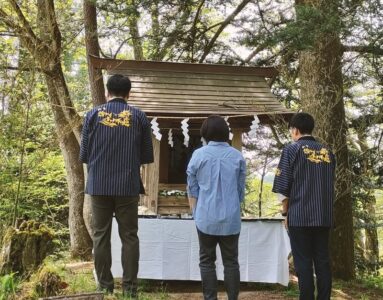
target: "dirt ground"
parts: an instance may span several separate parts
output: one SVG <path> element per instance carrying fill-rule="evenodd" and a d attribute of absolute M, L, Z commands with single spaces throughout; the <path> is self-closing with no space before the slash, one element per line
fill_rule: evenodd
<path fill-rule="evenodd" d="M 239 296 L 239 300 L 252 300 L 257 299 L 261 300 L 286 299 L 298 299 L 297 288 L 297 279 L 295 276 L 291 276 L 290 281 L 293 286 L 289 292 L 286 287 L 273 284 L 261 284 L 257 283 L 241 284 L 241 291 Z M 383 299 L 383 291 L 379 289 L 367 288 L 355 282 L 335 282 L 331 299 L 338 300 L 348 300 L 353 299 L 368 300 L 374 300 Z M 165 281 L 163 287 L 169 297 L 166 299 L 179 300 L 203 300 L 201 292 L 201 286 L 199 282 L 167 281 Z M 218 298 L 220 300 L 227 300 L 223 285 L 220 281 L 219 290 L 220 290 Z"/>
<path fill-rule="evenodd" d="M 203 300 L 201 289 L 201 283 L 197 281 L 177 281 L 141 280 L 140 285 L 142 290 L 146 296 L 146 299 L 151 299 L 152 294 L 154 299 L 189 300 Z M 298 299 L 297 277 L 290 273 L 290 286 L 289 288 L 276 284 L 250 283 L 241 283 L 239 300 L 252 300 L 257 299 L 261 300 L 286 299 Z M 334 281 L 332 295 L 331 299 L 338 300 L 360 299 L 361 300 L 374 300 L 383 299 L 383 290 L 376 288 L 368 288 L 357 281 L 346 282 L 338 281 Z M 81 272 L 87 270 L 92 277 L 91 272 L 93 265 L 90 261 L 89 263 L 77 263 L 66 266 L 74 273 Z M 219 281 L 219 290 L 218 299 L 221 300 L 227 299 L 224 289 L 223 283 Z M 121 289 L 119 279 L 116 283 L 116 290 Z M 164 297 L 158 296 L 162 294 Z"/>

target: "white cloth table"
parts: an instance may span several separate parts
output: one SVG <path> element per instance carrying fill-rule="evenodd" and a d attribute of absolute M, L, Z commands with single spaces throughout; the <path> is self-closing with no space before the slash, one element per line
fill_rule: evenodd
<path fill-rule="evenodd" d="M 185 219 L 151 219 L 139 218 L 140 257 L 138 278 L 147 279 L 172 280 L 200 280 L 199 261 L 199 247 L 198 238 L 194 221 Z M 288 256 L 290 252 L 289 238 L 281 221 L 258 221 L 243 221 L 239 242 L 239 258 L 241 281 L 246 282 L 254 282 L 277 283 L 287 286 L 289 281 Z M 112 230 L 112 273 L 115 278 L 122 278 L 121 253 L 121 243 L 118 233 L 116 221 L 114 219 Z M 219 247 L 217 247 L 217 275 L 219 280 L 223 280 L 223 267 Z"/>

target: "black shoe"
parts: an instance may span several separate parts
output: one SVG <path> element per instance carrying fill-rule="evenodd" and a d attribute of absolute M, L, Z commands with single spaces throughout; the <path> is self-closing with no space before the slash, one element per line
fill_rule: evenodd
<path fill-rule="evenodd" d="M 113 294 L 113 292 L 114 288 L 112 287 L 104 287 L 98 286 L 97 289 L 98 292 L 101 292 L 105 294 Z"/>

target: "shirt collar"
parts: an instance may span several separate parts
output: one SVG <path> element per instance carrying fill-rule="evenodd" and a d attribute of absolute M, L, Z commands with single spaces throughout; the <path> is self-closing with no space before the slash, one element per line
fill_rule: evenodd
<path fill-rule="evenodd" d="M 126 104 L 128 103 L 124 100 L 126 99 L 120 98 L 114 98 L 108 101 L 109 102 L 119 102 L 125 104 Z"/>
<path fill-rule="evenodd" d="M 209 145 L 214 146 L 220 145 L 225 146 L 231 146 L 226 142 L 222 142 L 211 141 L 207 144 Z"/>
<path fill-rule="evenodd" d="M 316 141 L 316 140 L 313 136 L 309 135 L 305 136 L 303 136 L 298 139 L 298 141 L 301 140 L 307 140 Z"/>

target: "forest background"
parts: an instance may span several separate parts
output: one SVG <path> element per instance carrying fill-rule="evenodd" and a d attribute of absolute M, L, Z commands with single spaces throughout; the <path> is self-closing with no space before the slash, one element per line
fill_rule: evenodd
<path fill-rule="evenodd" d="M 347 280 L 368 274 L 379 277 L 383 252 L 383 151 L 383 59 L 383 3 L 379 0 L 241 0 L 161 0 L 145 1 L 129 0 L 99 1 L 83 0 L 40 0 L 30 1 L 0 0 L 0 224 L 2 231 L 20 219 L 34 219 L 54 229 L 60 249 L 70 249 L 71 256 L 83 259 L 90 258 L 91 240 L 87 229 L 89 208 L 83 194 L 84 172 L 78 158 L 80 133 L 83 114 L 93 106 L 104 102 L 104 74 L 89 68 L 87 54 L 109 58 L 200 63 L 214 63 L 247 66 L 275 66 L 280 74 L 270 85 L 278 100 L 293 111 L 303 110 L 313 114 L 318 123 L 315 135 L 335 151 L 338 163 L 336 189 L 335 218 L 337 226 L 332 235 L 333 270 L 336 277 Z M 250 167 L 247 182 L 247 197 L 242 211 L 246 215 L 269 217 L 277 215 L 279 208 L 271 191 L 271 175 L 283 146 L 290 141 L 286 126 L 260 126 L 255 140 L 244 135 L 244 149 Z"/>

